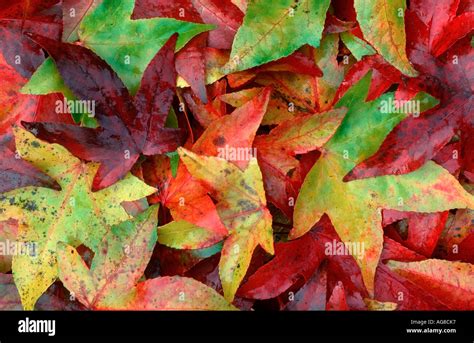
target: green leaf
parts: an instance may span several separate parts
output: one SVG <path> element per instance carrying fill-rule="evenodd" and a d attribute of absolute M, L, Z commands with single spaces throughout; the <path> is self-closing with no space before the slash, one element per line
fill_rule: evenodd
<path fill-rule="evenodd" d="M 179 165 L 179 155 L 177 151 L 172 152 L 166 153 L 166 157 L 167 155 L 170 159 L 170 164 L 172 175 L 175 178 L 177 175 L 177 173 Z"/>
<path fill-rule="evenodd" d="M 447 171 L 433 162 L 429 162 L 416 171 L 405 175 L 385 176 L 347 182 L 343 182 L 343 177 L 359 163 L 376 152 L 389 132 L 407 115 L 403 113 L 380 113 L 381 103 L 393 99 L 393 94 L 385 94 L 373 102 L 364 102 L 369 89 L 370 72 L 365 77 L 349 90 L 335 107 L 345 107 L 349 110 L 341 125 L 329 142 L 323 148 L 323 154 L 306 177 L 295 206 L 294 217 L 294 227 L 290 234 L 290 238 L 297 238 L 308 232 L 311 228 L 324 214 L 328 214 L 335 229 L 343 242 L 360 244 L 364 246 L 365 255 L 353 255 L 361 269 L 365 285 L 371 294 L 374 289 L 374 276 L 382 249 L 383 237 L 381 210 L 386 209 L 420 212 L 438 212 L 458 208 L 474 208 L 474 198 L 466 192 L 456 179 Z M 421 95 L 426 103 L 425 108 L 435 103 L 432 97 Z"/>
<path fill-rule="evenodd" d="M 225 73 L 230 73 L 244 70 L 273 61 L 291 54 L 304 45 L 308 44 L 318 48 L 320 41 L 330 0 L 281 0 L 277 1 L 269 0 L 254 0 L 249 2 L 243 24 L 237 32 L 233 45 L 229 63 L 224 67 Z"/>
<path fill-rule="evenodd" d="M 343 42 L 350 51 L 359 62 L 364 56 L 376 54 L 376 51 L 368 44 L 363 40 L 352 34 L 348 32 L 341 33 L 341 38 Z"/>
<path fill-rule="evenodd" d="M 19 232 L 17 240 L 21 242 L 37 242 L 37 252 L 35 256 L 24 255 L 14 256 L 12 270 L 25 309 L 31 310 L 38 299 L 58 277 L 57 261 L 57 243 L 62 242 L 75 246 L 81 242 L 97 253 L 101 240 L 111 226 L 131 218 L 120 204 L 125 201 L 134 201 L 153 194 L 156 190 L 130 174 L 114 185 L 98 192 L 91 192 L 92 181 L 98 168 L 98 164 L 85 164 L 71 154 L 60 145 L 44 143 L 25 130 L 15 129 L 16 146 L 20 155 L 36 167 L 56 180 L 61 187 L 61 191 L 38 187 L 28 187 L 14 190 L 0 196 L 0 222 L 11 218 L 19 220 Z"/>
<path fill-rule="evenodd" d="M 159 18 L 136 20 L 130 20 L 136 1 L 110 0 L 104 0 L 96 9 L 85 17 L 81 23 L 79 36 L 84 45 L 92 50 L 106 61 L 118 74 L 132 94 L 136 93 L 145 70 L 149 63 L 159 50 L 174 33 L 179 33 L 177 44 L 177 50 L 181 49 L 188 41 L 198 34 L 214 28 L 214 26 L 180 21 L 168 18 Z"/>
<path fill-rule="evenodd" d="M 406 75 L 414 77 L 417 73 L 410 63 L 406 53 L 406 35 L 405 30 L 404 15 L 406 8 L 406 0 L 373 0 L 369 1 L 363 0 L 354 0 L 354 7 L 356 11 L 359 24 L 365 38 L 387 61 Z"/>

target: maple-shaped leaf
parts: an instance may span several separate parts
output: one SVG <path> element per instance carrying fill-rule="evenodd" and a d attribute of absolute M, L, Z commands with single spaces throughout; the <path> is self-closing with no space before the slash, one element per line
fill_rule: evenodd
<path fill-rule="evenodd" d="M 102 125 L 99 129 L 86 128 L 70 125 L 61 125 L 54 123 L 23 123 L 25 127 L 35 132 L 39 138 L 52 142 L 60 142 L 77 156 L 85 160 L 102 162 L 94 181 L 93 189 L 97 190 L 109 186 L 124 176 L 132 167 L 141 153 L 149 156 L 174 150 L 179 142 L 178 130 L 163 128 L 174 96 L 175 74 L 173 69 L 175 37 L 171 38 L 155 57 L 147 68 L 135 98 L 131 98 L 126 88 L 120 79 L 108 65 L 91 51 L 81 46 L 55 42 L 43 37 L 35 37 L 49 52 L 56 64 L 66 85 L 81 99 L 94 102 L 97 118 Z M 160 86 L 160 91 L 155 93 L 156 81 Z"/>
<path fill-rule="evenodd" d="M 373 102 L 364 102 L 369 89 L 370 73 L 347 92 L 345 96 L 338 102 L 337 107 L 348 107 L 347 115 L 331 140 L 324 146 L 322 155 L 306 177 L 295 206 L 294 215 L 294 227 L 290 234 L 291 238 L 299 237 L 308 231 L 325 213 L 329 215 L 335 229 L 343 242 L 357 242 L 365 246 L 365 256 L 354 256 L 361 269 L 365 284 L 369 292 L 373 294 L 375 272 L 382 249 L 383 239 L 381 209 L 393 209 L 402 211 L 429 212 L 445 211 L 454 208 L 473 208 L 474 198 L 465 191 L 455 178 L 444 169 L 433 162 L 429 162 L 415 172 L 400 176 L 387 176 L 347 182 L 343 181 L 344 176 L 358 163 L 377 150 L 385 137 L 407 114 L 401 113 L 381 113 L 381 101 L 393 101 L 393 94 L 386 94 Z"/>
<path fill-rule="evenodd" d="M 418 262 L 405 262 L 389 261 L 387 265 L 391 270 L 422 288 L 426 292 L 435 297 L 445 304 L 451 309 L 456 310 L 472 310 L 474 307 L 474 265 L 469 263 L 455 262 L 432 259 Z"/>
<path fill-rule="evenodd" d="M 310 151 L 321 148 L 332 136 L 344 118 L 345 113 L 345 109 L 337 109 L 328 112 L 291 119 L 282 123 L 271 131 L 268 135 L 259 136 L 254 140 L 254 145 L 257 150 L 259 163 L 262 169 L 267 195 L 270 201 L 291 217 L 291 208 L 290 198 L 296 199 L 296 192 L 287 192 L 287 183 L 289 180 L 288 174 L 298 166 L 299 162 L 294 156 L 298 154 L 304 154 Z"/>
<path fill-rule="evenodd" d="M 384 58 L 403 73 L 409 76 L 416 76 L 418 72 L 411 66 L 406 53 L 406 38 L 404 18 L 404 14 L 406 7 L 406 0 L 374 0 L 370 1 L 360 0 L 354 0 L 354 4 L 357 14 L 357 19 L 364 36 L 376 49 Z"/>
<path fill-rule="evenodd" d="M 154 185 L 159 189 L 159 193 L 154 198 L 170 209 L 171 215 L 175 221 L 159 228 L 159 242 L 174 248 L 206 248 L 222 240 L 228 235 L 228 231 L 219 218 L 216 207 L 208 194 L 209 190 L 192 177 L 183 164 L 179 165 L 176 177 L 173 177 L 169 166 L 165 164 L 162 158 L 154 157 L 152 161 L 144 162 L 145 178 L 149 184 Z M 192 152 L 203 155 L 227 157 L 231 162 L 244 169 L 248 162 L 248 158 L 253 152 L 252 147 L 253 141 L 268 105 L 271 90 L 267 87 L 249 101 L 229 114 L 212 121 L 192 147 Z M 239 151 L 244 152 L 245 156 L 237 155 Z"/>
<path fill-rule="evenodd" d="M 223 288 L 225 298 L 231 302 L 234 298 L 235 293 L 246 273 L 254 250 L 259 245 L 269 253 L 273 254 L 272 216 L 266 206 L 265 193 L 263 187 L 262 175 L 255 158 L 250 159 L 246 168 L 242 170 L 230 162 L 222 158 L 215 157 L 201 156 L 182 148 L 178 148 L 181 159 L 191 174 L 212 188 L 212 195 L 217 201 L 217 208 L 220 217 L 225 225 L 230 231 L 230 236 L 225 240 L 219 267 L 219 273 Z"/>
<path fill-rule="evenodd" d="M 260 65 L 288 56 L 305 44 L 315 47 L 319 46 L 327 11 L 330 5 L 330 0 L 282 0 L 277 2 L 266 0 L 249 2 L 244 20 L 235 37 L 229 63 L 223 68 L 228 73 L 245 70 Z M 305 23 L 305 28 L 301 29 L 301 23 Z"/>
<path fill-rule="evenodd" d="M 158 51 L 174 33 L 179 33 L 179 38 L 177 44 L 177 49 L 181 49 L 191 38 L 200 33 L 210 30 L 214 26 L 186 22 L 168 18 L 158 18 L 142 20 L 130 20 L 136 1 L 104 0 L 97 8 L 83 19 L 79 31 L 79 36 L 82 43 L 100 56 L 115 70 L 132 94 L 136 92 L 146 68 Z M 115 43 L 111 46 L 111 41 Z"/>
<path fill-rule="evenodd" d="M 91 192 L 92 181 L 98 168 L 97 164 L 85 164 L 73 156 L 64 147 L 54 144 L 47 144 L 37 139 L 27 131 L 17 128 L 15 132 L 17 150 L 25 160 L 57 181 L 61 187 L 61 191 L 38 187 L 21 188 L 1 195 L 0 206 L 0 220 L 17 219 L 20 225 L 17 240 L 23 242 L 37 242 L 37 248 L 34 256 L 27 255 L 15 256 L 13 260 L 13 274 L 25 309 L 32 309 L 38 298 L 57 279 L 57 243 L 62 241 L 75 246 L 79 239 L 96 253 L 100 242 L 110 226 L 125 220 L 130 217 L 121 205 L 123 201 L 137 200 L 153 193 L 155 189 L 148 186 L 135 177 L 129 174 L 121 181 L 113 186 L 98 192 Z"/>
<path fill-rule="evenodd" d="M 104 236 L 94 257 L 90 269 L 73 246 L 62 243 L 58 243 L 59 267 L 59 276 L 63 283 L 77 299 L 89 309 L 108 310 L 228 310 L 235 309 L 212 289 L 192 279 L 179 277 L 161 277 L 139 282 L 152 255 L 157 238 L 156 228 L 157 222 L 157 206 L 153 206 L 133 219 L 116 225 Z"/>
<path fill-rule="evenodd" d="M 458 2 L 450 2 L 453 7 L 448 13 L 440 12 L 437 6 L 427 6 L 419 1 L 414 1 L 413 5 L 407 13 L 407 17 L 413 24 L 407 27 L 408 46 L 409 58 L 421 75 L 417 78 L 410 79 L 406 81 L 398 80 L 401 98 L 408 101 L 421 88 L 440 99 L 440 106 L 431 110 L 419 117 L 413 116 L 401 122 L 388 136 L 377 152 L 361 163 L 347 176 L 347 180 L 390 174 L 395 175 L 408 173 L 415 170 L 431 159 L 460 131 L 462 142 L 468 144 L 469 131 L 474 125 L 472 89 L 474 89 L 472 74 L 472 63 L 474 54 L 469 37 L 460 40 L 446 52 L 442 58 L 436 58 L 430 54 L 432 37 L 429 32 L 438 32 L 441 27 L 446 27 L 450 17 L 456 13 Z M 425 143 L 419 144 L 421 138 Z"/>

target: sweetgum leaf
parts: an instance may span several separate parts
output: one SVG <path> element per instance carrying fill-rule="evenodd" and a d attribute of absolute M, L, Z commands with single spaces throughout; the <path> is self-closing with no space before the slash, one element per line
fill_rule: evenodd
<path fill-rule="evenodd" d="M 473 208 L 474 198 L 463 189 L 459 182 L 444 169 L 431 161 L 415 172 L 400 176 L 388 176 L 347 182 L 343 182 L 344 175 L 355 165 L 378 149 L 386 135 L 405 117 L 405 113 L 380 113 L 380 101 L 387 101 L 394 96 L 386 93 L 376 101 L 364 102 L 369 89 L 370 75 L 367 75 L 347 92 L 337 105 L 347 107 L 347 115 L 336 133 L 324 147 L 323 154 L 306 177 L 295 206 L 294 217 L 294 227 L 290 234 L 291 238 L 299 237 L 308 231 L 324 214 L 328 214 L 340 238 L 345 242 L 359 242 L 365 244 L 365 256 L 354 256 L 361 269 L 365 284 L 369 292 L 373 295 L 375 271 L 382 251 L 383 238 L 381 209 L 396 209 L 404 211 L 425 212 L 436 212 L 456 208 Z M 419 201 L 429 197 L 429 201 Z"/>
<path fill-rule="evenodd" d="M 231 302 L 249 266 L 254 249 L 259 245 L 269 253 L 273 255 L 272 217 L 266 206 L 266 202 L 261 173 L 255 158 L 250 160 L 246 169 L 242 170 L 238 168 L 233 164 L 221 158 L 201 156 L 180 147 L 179 151 L 181 159 L 193 176 L 211 186 L 213 190 L 213 195 L 218 202 L 217 207 L 220 216 L 224 223 L 230 230 L 230 236 L 225 240 L 219 267 L 219 273 L 224 291 L 224 297 Z"/>
<path fill-rule="evenodd" d="M 282 123 L 271 131 L 268 135 L 258 136 L 255 140 L 254 145 L 258 152 L 258 159 L 261 166 L 268 198 L 283 211 L 291 216 L 291 210 L 288 203 L 290 197 L 294 198 L 297 194 L 287 194 L 286 188 L 286 184 L 289 179 L 287 175 L 298 166 L 298 161 L 295 157 L 296 154 L 304 154 L 310 151 L 321 148 L 333 135 L 344 118 L 345 109 L 337 109 L 328 112 L 291 119 Z"/>
<path fill-rule="evenodd" d="M 224 69 L 228 73 L 244 70 L 288 56 L 301 47 L 306 44 L 316 47 L 319 45 L 330 0 L 305 0 L 301 1 L 291 0 L 283 0 L 276 3 L 269 0 L 262 1 L 251 1 L 248 6 L 243 24 L 239 29 L 233 43 L 230 61 Z M 301 23 L 305 23 L 304 30 L 301 30 Z"/>
<path fill-rule="evenodd" d="M 90 309 L 127 310 L 174 310 L 178 309 L 197 310 L 230 310 L 234 307 L 227 303 L 221 296 L 211 289 L 192 279 L 177 277 L 162 277 L 139 282 L 152 255 L 157 238 L 156 228 L 157 222 L 157 206 L 150 208 L 133 219 L 114 226 L 103 238 L 99 250 L 95 255 L 90 269 L 73 247 L 63 243 L 59 244 L 58 253 L 60 257 L 59 269 L 60 278 L 69 290 L 85 305 Z"/>
<path fill-rule="evenodd" d="M 16 128 L 15 133 L 17 149 L 24 159 L 57 181 L 61 187 L 61 191 L 38 187 L 30 187 L 22 188 L 3 194 L 0 201 L 0 220 L 17 219 L 20 225 L 18 241 L 25 242 L 37 242 L 36 256 L 24 255 L 15 256 L 13 262 L 13 274 L 25 309 L 32 309 L 37 300 L 57 278 L 57 243 L 61 241 L 75 246 L 79 240 L 96 252 L 103 236 L 111 226 L 129 218 L 129 216 L 123 208 L 120 202 L 137 200 L 153 193 L 155 190 L 130 174 L 110 188 L 94 193 L 90 189 L 94 175 L 99 167 L 95 164 L 85 164 L 73 156 L 64 148 L 55 144 L 47 144 L 37 139 L 27 131 Z"/>

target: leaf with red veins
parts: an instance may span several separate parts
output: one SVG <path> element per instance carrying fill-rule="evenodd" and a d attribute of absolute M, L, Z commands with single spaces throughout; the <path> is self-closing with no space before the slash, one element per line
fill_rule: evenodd
<path fill-rule="evenodd" d="M 427 293 L 437 298 L 451 310 L 470 310 L 474 309 L 474 265 L 467 263 L 432 259 L 418 262 L 403 262 L 389 261 L 387 265 L 392 271 L 408 280 L 421 288 Z"/>
<path fill-rule="evenodd" d="M 294 200 L 297 194 L 288 194 L 286 184 L 290 181 L 288 174 L 297 167 L 299 163 L 294 155 L 303 154 L 321 148 L 333 135 L 342 121 L 346 112 L 346 109 L 338 109 L 323 113 L 295 118 L 284 122 L 271 131 L 268 135 L 258 136 L 255 140 L 254 145 L 257 150 L 258 159 L 261 166 L 268 198 L 286 214 L 291 217 L 292 210 L 288 203 L 291 196 Z"/>
<path fill-rule="evenodd" d="M 436 42 L 432 50 L 434 56 L 438 56 L 442 55 L 445 51 L 463 37 L 467 36 L 470 32 L 474 30 L 474 12 L 470 12 L 468 13 L 464 13 L 457 17 L 452 20 L 447 27 L 440 38 Z"/>
<path fill-rule="evenodd" d="M 130 171 L 140 154 L 158 154 L 174 150 L 178 146 L 179 138 L 176 130 L 160 127 L 164 111 L 167 115 L 172 100 L 171 95 L 166 89 L 173 74 L 168 75 L 173 65 L 172 53 L 175 41 L 174 37 L 159 51 L 146 70 L 136 103 L 136 107 L 125 86 L 114 71 L 102 60 L 91 51 L 80 46 L 56 42 L 43 37 L 34 37 L 46 48 L 55 62 L 63 78 L 77 96 L 81 99 L 95 102 L 97 115 L 102 127 L 97 129 L 84 128 L 73 125 L 50 123 L 25 123 L 24 125 L 42 139 L 63 145 L 79 158 L 102 163 L 93 181 L 93 190 L 99 190 L 111 185 L 124 176 Z M 154 92 L 151 83 L 159 77 L 163 77 L 164 82 L 158 92 Z M 87 64 L 87 70 L 83 68 Z"/>
<path fill-rule="evenodd" d="M 217 25 L 216 29 L 209 32 L 208 43 L 210 47 L 221 49 L 231 49 L 235 34 L 242 24 L 243 18 L 243 13 L 229 0 L 191 0 L 195 8 L 199 13 L 204 23 Z"/>
<path fill-rule="evenodd" d="M 349 307 L 346 300 L 346 294 L 345 296 L 344 286 L 342 282 L 338 282 L 338 283 L 334 288 L 330 297 L 326 305 L 326 310 L 331 311 L 345 311 L 349 310 Z"/>
<path fill-rule="evenodd" d="M 57 0 L 17 0 L 19 1 L 5 2 L 0 5 L 0 35 L 2 38 L 0 41 L 0 51 L 3 53 L 8 64 L 15 68 L 23 77 L 30 77 L 46 58 L 40 46 L 25 35 L 27 33 L 34 33 L 46 36 L 56 40 L 60 40 L 62 29 L 62 12 L 61 3 Z M 22 58 L 18 64 L 18 57 Z"/>

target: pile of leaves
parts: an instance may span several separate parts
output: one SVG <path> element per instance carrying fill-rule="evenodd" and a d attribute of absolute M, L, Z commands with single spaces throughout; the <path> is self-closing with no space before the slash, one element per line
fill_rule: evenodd
<path fill-rule="evenodd" d="M 467 0 L 19 0 L 0 2 L 0 252 L 0 309 L 109 310 L 260 310 L 474 310 L 474 178 L 473 51 L 474 5 Z"/>

